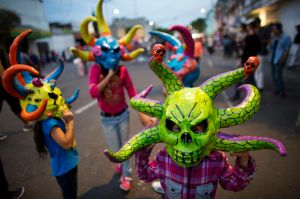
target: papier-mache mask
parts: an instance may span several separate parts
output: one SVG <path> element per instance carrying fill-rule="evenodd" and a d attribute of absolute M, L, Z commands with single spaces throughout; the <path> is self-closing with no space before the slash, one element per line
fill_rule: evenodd
<path fill-rule="evenodd" d="M 183 84 L 174 74 L 169 67 L 162 63 L 163 55 L 158 56 L 154 55 L 149 59 L 149 65 L 152 70 L 162 81 L 168 91 L 168 95 L 165 101 L 161 102 L 145 98 L 153 86 L 150 86 L 130 100 L 131 106 L 138 111 L 160 119 L 159 125 L 140 132 L 128 141 L 116 154 L 108 149 L 104 153 L 112 162 L 121 162 L 127 160 L 136 152 L 154 143 L 165 143 L 168 155 L 179 165 L 183 167 L 191 167 L 196 165 L 213 150 L 218 150 L 228 152 L 242 152 L 263 149 L 270 149 L 278 151 L 282 156 L 286 156 L 286 150 L 283 144 L 277 140 L 264 137 L 231 135 L 219 132 L 220 128 L 223 128 L 240 124 L 250 119 L 258 110 L 260 103 L 260 96 L 257 88 L 251 85 L 244 85 L 238 88 L 246 92 L 245 98 L 239 105 L 225 109 L 217 109 L 214 105 L 214 100 L 217 95 L 225 89 L 234 84 L 246 78 L 254 72 L 260 63 L 258 57 L 250 57 L 244 67 L 212 77 L 199 87 L 189 88 L 184 88 Z M 157 44 L 154 47 L 165 52 L 164 45 Z M 253 66 L 249 63 L 255 63 Z"/>
<path fill-rule="evenodd" d="M 79 94 L 79 89 L 76 90 L 73 96 L 66 100 L 62 97 L 62 93 L 60 89 L 55 85 L 56 81 L 59 77 L 63 71 L 64 65 L 61 59 L 58 67 L 42 80 L 39 76 L 39 72 L 32 67 L 27 65 L 17 63 L 17 53 L 19 44 L 23 38 L 33 31 L 29 30 L 26 30 L 19 35 L 13 42 L 10 48 L 9 58 L 11 66 L 6 70 L 4 72 L 2 79 L 5 90 L 11 95 L 19 99 L 21 105 L 22 111 L 20 116 L 27 121 L 43 120 L 49 117 L 56 117 L 61 118 L 62 116 L 63 109 L 68 107 L 70 104 L 76 100 Z"/>
<path fill-rule="evenodd" d="M 99 0 L 96 9 L 96 17 L 91 16 L 84 19 L 80 25 L 80 29 L 81 35 L 86 44 L 92 47 L 92 51 L 83 51 L 75 48 L 71 48 L 71 50 L 75 56 L 79 57 L 83 60 L 88 61 L 93 61 L 107 69 L 116 69 L 118 66 L 120 60 L 127 61 L 133 60 L 140 54 L 144 52 L 144 49 L 140 48 L 135 50 L 130 53 L 126 53 L 126 45 L 130 43 L 137 31 L 143 27 L 140 25 L 136 25 L 122 38 L 118 40 L 111 36 L 111 33 L 109 28 L 103 17 L 102 6 L 103 0 Z M 100 34 L 100 38 L 96 38 L 90 34 L 88 30 L 88 26 L 90 22 L 97 22 L 98 28 Z"/>
<path fill-rule="evenodd" d="M 169 43 L 175 51 L 175 54 L 171 55 L 166 62 L 169 67 L 180 77 L 182 77 L 182 81 L 185 86 L 191 87 L 193 83 L 197 80 L 200 74 L 200 67 L 196 65 L 198 64 L 194 58 L 194 42 L 192 36 L 190 32 L 186 27 L 179 25 L 174 25 L 168 30 L 173 31 L 178 31 L 181 35 L 185 44 L 185 49 L 181 42 L 174 36 L 170 34 L 162 32 L 156 31 L 150 31 L 149 33 L 154 36 L 156 36 L 165 41 Z"/>

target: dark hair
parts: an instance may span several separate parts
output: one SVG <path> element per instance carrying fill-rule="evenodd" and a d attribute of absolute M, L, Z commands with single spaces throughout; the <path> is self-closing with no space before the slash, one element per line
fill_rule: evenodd
<path fill-rule="evenodd" d="M 281 33 L 282 31 L 282 29 L 283 27 L 281 23 L 277 22 L 278 23 L 274 23 L 273 26 L 277 28 Z"/>
<path fill-rule="evenodd" d="M 34 141 L 36 146 L 36 150 L 39 154 L 40 158 L 43 159 L 47 158 L 48 151 L 47 150 L 46 145 L 45 147 L 45 142 L 43 134 L 41 127 L 41 123 L 43 122 L 39 121 L 35 123 L 34 130 Z"/>

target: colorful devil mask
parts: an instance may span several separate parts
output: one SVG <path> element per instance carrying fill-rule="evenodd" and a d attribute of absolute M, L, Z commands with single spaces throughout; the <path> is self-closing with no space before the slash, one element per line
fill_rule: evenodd
<path fill-rule="evenodd" d="M 4 73 L 2 79 L 5 90 L 11 95 L 15 97 L 20 99 L 21 108 L 22 108 L 21 116 L 24 120 L 28 121 L 41 120 L 45 119 L 49 117 L 56 117 L 61 118 L 63 109 L 68 105 L 69 105 L 76 100 L 79 94 L 79 89 L 77 89 L 73 96 L 66 100 L 62 97 L 62 93 L 60 89 L 56 87 L 55 82 L 63 71 L 64 66 L 62 61 L 60 61 L 59 66 L 52 72 L 48 76 L 43 79 L 37 78 L 32 76 L 38 76 L 40 73 L 30 66 L 19 64 L 18 65 L 16 60 L 18 47 L 21 40 L 31 32 L 31 30 L 27 30 L 22 33 L 16 38 L 11 46 L 9 56 L 10 62 L 12 66 L 7 69 Z"/>
<path fill-rule="evenodd" d="M 80 26 L 81 35 L 83 39 L 88 45 L 92 47 L 92 51 L 82 51 L 78 49 L 71 48 L 71 50 L 75 56 L 79 57 L 83 60 L 88 61 L 93 61 L 107 69 L 113 69 L 117 68 L 120 60 L 129 61 L 136 58 L 140 54 L 145 50 L 140 48 L 131 52 L 132 53 L 126 53 L 125 46 L 130 43 L 138 29 L 142 28 L 142 25 L 137 25 L 132 28 L 124 37 L 119 40 L 117 40 L 111 36 L 110 30 L 105 21 L 103 17 L 102 10 L 102 6 L 103 0 L 99 0 L 96 10 L 96 17 L 91 16 L 84 19 Z M 97 22 L 100 35 L 97 39 L 88 32 L 88 26 L 90 22 Z"/>
<path fill-rule="evenodd" d="M 183 167 L 191 167 L 196 165 L 213 150 L 217 150 L 229 152 L 241 152 L 262 149 L 270 149 L 278 151 L 282 156 L 286 156 L 286 150 L 282 143 L 276 140 L 264 137 L 250 136 L 236 136 L 220 133 L 218 129 L 240 124 L 250 119 L 250 117 L 256 113 L 260 104 L 260 96 L 257 88 L 251 85 L 244 85 L 239 88 L 246 92 L 246 96 L 242 103 L 236 106 L 225 109 L 219 109 L 215 108 L 213 99 L 221 92 L 225 89 L 250 75 L 246 69 L 247 65 L 242 68 L 218 75 L 211 78 L 205 82 L 200 87 L 188 88 L 184 88 L 182 83 L 167 66 L 161 62 L 162 58 L 153 56 L 150 60 L 149 65 L 152 70 L 163 82 L 168 92 L 165 102 L 161 102 L 145 98 L 153 86 L 150 86 L 133 98 L 131 100 L 131 106 L 141 112 L 160 119 L 158 126 L 141 131 L 130 140 L 118 152 L 114 153 L 108 149 L 104 153 L 112 162 L 121 162 L 127 160 L 136 152 L 154 143 L 165 143 L 168 155 L 179 165 Z M 254 69 L 258 68 L 259 60 L 255 57 L 251 57 L 255 64 Z M 162 45 L 154 47 L 165 49 Z"/>
<path fill-rule="evenodd" d="M 185 49 L 182 43 L 175 37 L 169 34 L 157 31 L 151 31 L 150 34 L 156 36 L 165 41 L 171 44 L 172 48 L 175 49 L 175 54 L 171 55 L 168 59 L 167 64 L 175 73 L 178 76 L 182 79 L 184 86 L 188 87 L 192 87 L 193 83 L 197 80 L 200 74 L 200 69 L 196 62 L 194 58 L 194 42 L 191 35 L 190 31 L 186 27 L 179 25 L 175 25 L 168 30 L 173 31 L 177 31 L 181 34 L 185 44 Z"/>

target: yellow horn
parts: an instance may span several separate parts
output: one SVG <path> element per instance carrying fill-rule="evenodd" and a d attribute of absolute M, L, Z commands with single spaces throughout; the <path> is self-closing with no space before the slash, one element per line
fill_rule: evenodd
<path fill-rule="evenodd" d="M 143 48 L 139 48 L 129 53 L 126 53 L 122 54 L 121 59 L 124 61 L 129 61 L 134 59 L 139 55 L 144 52 L 144 49 Z"/>
<path fill-rule="evenodd" d="M 91 45 L 89 46 L 93 46 L 96 40 L 96 38 L 95 38 L 90 34 L 88 30 L 88 26 L 90 22 L 95 22 L 98 20 L 95 17 L 91 16 L 86 18 L 81 22 L 80 27 L 80 32 L 82 37 L 86 44 Z"/>
<path fill-rule="evenodd" d="M 140 25 L 135 25 L 135 26 L 131 28 L 129 32 L 122 38 L 119 41 L 120 44 L 123 45 L 128 45 L 126 44 L 130 43 L 137 31 L 138 30 L 142 28 L 144 28 Z"/>
<path fill-rule="evenodd" d="M 98 29 L 100 36 L 104 36 L 111 35 L 110 29 L 109 28 L 103 17 L 102 6 L 103 0 L 99 0 L 99 2 L 96 8 L 96 14 L 98 25 Z"/>
<path fill-rule="evenodd" d="M 73 55 L 80 58 L 84 61 L 93 61 L 95 60 L 92 52 L 90 51 L 85 51 L 79 50 L 73 47 L 71 47 L 70 50 L 72 51 Z"/>

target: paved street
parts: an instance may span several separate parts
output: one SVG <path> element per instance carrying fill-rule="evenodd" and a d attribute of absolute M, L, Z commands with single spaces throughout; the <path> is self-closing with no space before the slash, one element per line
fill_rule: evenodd
<path fill-rule="evenodd" d="M 300 130 L 295 127 L 295 123 L 300 106 L 300 68 L 290 71 L 286 70 L 284 75 L 287 89 L 287 97 L 283 99 L 273 94 L 273 87 L 270 76 L 269 66 L 265 66 L 266 84 L 262 97 L 262 104 L 259 112 L 249 121 L 242 125 L 229 128 L 223 131 L 236 134 L 265 136 L 281 140 L 287 146 L 288 156 L 284 158 L 272 151 L 260 151 L 251 153 L 257 162 L 257 171 L 253 181 L 244 191 L 237 193 L 225 191 L 219 186 L 217 197 L 223 199 L 232 198 L 255 198 L 266 199 L 298 198 L 300 193 L 300 142 Z M 83 199 L 92 198 L 143 198 L 154 199 L 163 198 L 158 194 L 153 192 L 150 184 L 146 184 L 138 180 L 133 168 L 134 188 L 127 195 L 119 189 L 119 178 L 113 174 L 114 165 L 104 157 L 102 152 L 105 146 L 99 122 L 99 111 L 97 105 L 93 102 L 88 93 L 87 77 L 79 77 L 73 64 L 67 63 L 63 74 L 57 84 L 62 90 L 65 97 L 69 97 L 77 86 L 81 89 L 80 97 L 72 108 L 75 113 L 75 131 L 80 157 L 78 183 L 78 196 Z M 22 123 L 14 116 L 5 102 L 0 117 L 1 124 L 0 131 L 9 134 L 8 140 L 0 142 L 0 153 L 11 189 L 22 184 L 26 189 L 23 199 L 52 199 L 61 198 L 60 191 L 55 179 L 51 174 L 49 159 L 41 160 L 35 150 L 33 139 L 33 132 L 22 132 Z M 155 86 L 149 98 L 162 99 L 161 91 L 161 83 L 158 79 L 149 69 L 146 63 L 132 63 L 127 64 L 135 85 L 140 90 L 151 84 Z M 200 83 L 213 75 L 233 69 L 235 64 L 235 59 L 223 59 L 222 55 L 218 53 L 212 56 L 207 55 L 202 61 Z M 216 97 L 216 107 L 225 107 L 239 103 L 238 101 L 234 102 L 229 100 L 233 93 L 233 87 Z M 137 133 L 142 127 L 139 122 L 136 111 L 131 110 L 131 135 Z M 52 65 L 44 69 L 45 74 L 54 66 Z M 163 145 L 156 145 L 156 151 Z M 135 158 L 131 158 L 132 166 Z"/>

